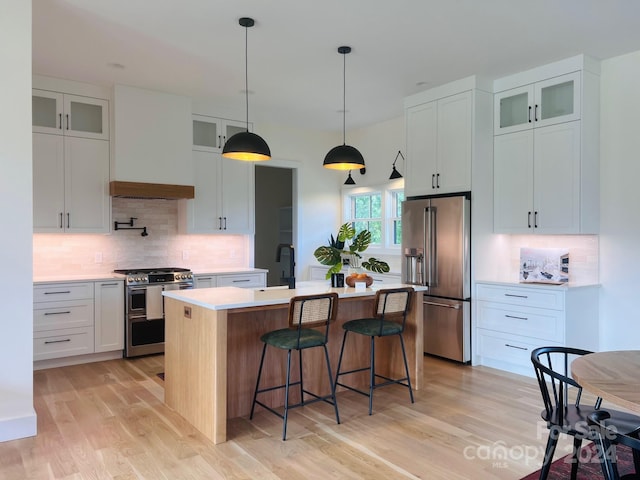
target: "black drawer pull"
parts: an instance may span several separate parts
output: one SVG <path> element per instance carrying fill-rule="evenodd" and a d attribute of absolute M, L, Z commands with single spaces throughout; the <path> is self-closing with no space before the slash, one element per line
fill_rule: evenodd
<path fill-rule="evenodd" d="M 250 279 L 240 279 L 238 280 L 233 280 L 232 283 L 236 283 L 249 282 L 252 280 Z"/>
<path fill-rule="evenodd" d="M 509 344 L 505 344 L 506 347 L 513 348 L 515 349 L 527 351 L 528 349 L 529 348 L 517 346 Z"/>
<path fill-rule="evenodd" d="M 72 312 L 70 311 L 62 311 L 58 312 L 45 312 L 44 316 L 51 315 L 56 315 L 69 314 Z"/>
<path fill-rule="evenodd" d="M 69 294 L 72 292 L 70 291 L 56 291 L 54 292 L 44 292 L 45 295 L 56 294 Z"/>
<path fill-rule="evenodd" d="M 526 317 L 520 317 L 516 316 L 508 315 L 505 314 L 505 317 L 508 318 L 516 319 L 521 320 L 528 320 L 528 318 Z"/>
<path fill-rule="evenodd" d="M 102 283 L 99 285 L 105 287 L 108 286 L 118 286 L 119 283 L 118 282 L 115 282 L 111 283 Z"/>
<path fill-rule="evenodd" d="M 503 294 L 508 297 L 523 298 L 525 299 L 529 297 L 525 295 L 506 294 Z"/>
<path fill-rule="evenodd" d="M 50 344 L 61 343 L 69 342 L 72 340 L 70 339 L 62 339 L 64 340 L 47 341 L 43 342 L 46 344 Z"/>

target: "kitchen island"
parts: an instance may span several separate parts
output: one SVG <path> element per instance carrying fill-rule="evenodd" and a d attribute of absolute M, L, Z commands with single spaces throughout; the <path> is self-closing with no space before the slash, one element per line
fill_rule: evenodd
<path fill-rule="evenodd" d="M 234 287 L 211 288 L 163 292 L 165 303 L 165 403 L 181 415 L 214 443 L 227 441 L 226 428 L 228 418 L 246 416 L 250 413 L 262 346 L 261 337 L 265 332 L 288 326 L 288 303 L 293 296 L 335 292 L 339 295 L 337 321 L 330 328 L 328 347 L 332 368 L 335 374 L 343 333 L 342 324 L 351 319 L 372 316 L 376 289 L 332 288 L 325 282 L 301 282 L 296 289 L 277 288 L 245 289 Z M 411 379 L 414 389 L 422 388 L 423 328 L 422 323 L 422 291 L 414 295 L 404 334 Z M 405 376 L 399 342 L 394 338 L 380 338 L 376 345 L 376 369 L 387 376 Z M 321 350 L 304 352 L 305 389 L 321 393 L 331 391 L 326 374 Z M 343 364 L 346 369 L 367 365 L 369 354 L 369 339 L 352 334 L 347 344 Z M 286 368 L 286 352 L 270 350 L 267 355 L 262 380 L 265 385 L 283 384 Z M 284 404 L 283 390 L 277 390 L 264 400 L 274 407 Z M 368 385 L 368 374 L 363 371 L 361 376 L 352 375 L 354 382 L 361 386 Z M 291 378 L 297 378 L 298 373 L 295 367 Z M 390 288 L 404 286 L 397 284 L 384 286 Z M 291 401 L 296 402 L 293 388 Z"/>

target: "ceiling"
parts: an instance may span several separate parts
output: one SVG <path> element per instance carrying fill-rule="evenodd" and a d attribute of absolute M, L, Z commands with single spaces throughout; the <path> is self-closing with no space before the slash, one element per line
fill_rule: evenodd
<path fill-rule="evenodd" d="M 640 2 L 631 0 L 347 0 L 33 0 L 33 73 L 109 86 L 120 83 L 204 99 L 223 117 L 245 120 L 244 82 L 245 78 L 245 30 L 237 24 L 241 16 L 252 16 L 257 24 L 248 31 L 249 118 L 254 122 L 266 122 L 331 131 L 342 131 L 343 63 L 346 59 L 346 129 L 357 128 L 401 116 L 404 96 L 474 74 L 496 78 L 581 53 L 604 59 L 640 49 Z M 354 50 L 345 58 L 337 52 L 337 46 L 349 45 Z"/>

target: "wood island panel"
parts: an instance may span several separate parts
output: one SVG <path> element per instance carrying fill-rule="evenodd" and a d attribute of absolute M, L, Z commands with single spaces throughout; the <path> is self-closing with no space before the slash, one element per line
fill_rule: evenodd
<path fill-rule="evenodd" d="M 226 441 L 226 419 L 249 415 L 263 346 L 260 336 L 269 331 L 287 327 L 288 305 L 261 306 L 226 310 L 212 310 L 165 297 L 166 321 L 165 371 L 165 402 L 179 413 L 215 443 Z M 352 319 L 372 316 L 375 296 L 339 298 L 336 322 L 330 326 L 328 348 L 333 378 L 335 376 L 343 334 L 342 324 Z M 422 294 L 415 294 L 404 335 L 411 378 L 414 389 L 422 389 L 422 320 Z M 320 395 L 329 394 L 330 388 L 322 347 L 303 351 L 303 362 L 305 389 Z M 385 376 L 405 376 L 400 344 L 396 336 L 376 339 L 376 369 Z M 286 371 L 286 351 L 268 347 L 260 386 L 272 386 L 284 383 Z M 343 370 L 366 366 L 369 360 L 369 337 L 349 333 L 343 359 Z M 275 407 L 284 404 L 284 389 L 262 394 L 261 401 Z M 342 381 L 362 387 L 368 386 L 368 373 L 361 373 L 344 377 Z M 292 380 L 298 378 L 298 356 L 295 350 L 292 354 Z M 292 388 L 290 398 L 291 403 L 299 400 L 298 389 Z M 184 318 L 184 307 L 191 308 L 191 318 Z"/>

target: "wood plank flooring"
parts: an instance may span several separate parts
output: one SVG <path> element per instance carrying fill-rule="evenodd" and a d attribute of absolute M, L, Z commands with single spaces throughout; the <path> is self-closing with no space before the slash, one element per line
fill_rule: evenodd
<path fill-rule="evenodd" d="M 415 392 L 416 404 L 410 404 L 407 389 L 393 385 L 375 392 L 373 416 L 367 414 L 367 398 L 349 391 L 338 394 L 341 424 L 337 426 L 332 407 L 319 403 L 290 412 L 287 441 L 281 441 L 282 420 L 264 410 L 256 413 L 254 419 L 238 418 L 228 421 L 228 442 L 215 446 L 163 403 L 163 382 L 155 375 L 164 370 L 162 354 L 130 360 L 117 360 L 36 371 L 34 375 L 34 402 L 38 417 L 38 436 L 0 444 L 0 478 L 4 480 L 45 479 L 83 480 L 87 479 L 148 480 L 239 479 L 517 479 L 539 468 L 548 433 L 540 419 L 541 399 L 535 380 L 483 367 L 469 367 L 429 357 L 424 358 L 425 389 Z M 569 452 L 570 440 L 562 437 L 556 457 Z"/>

